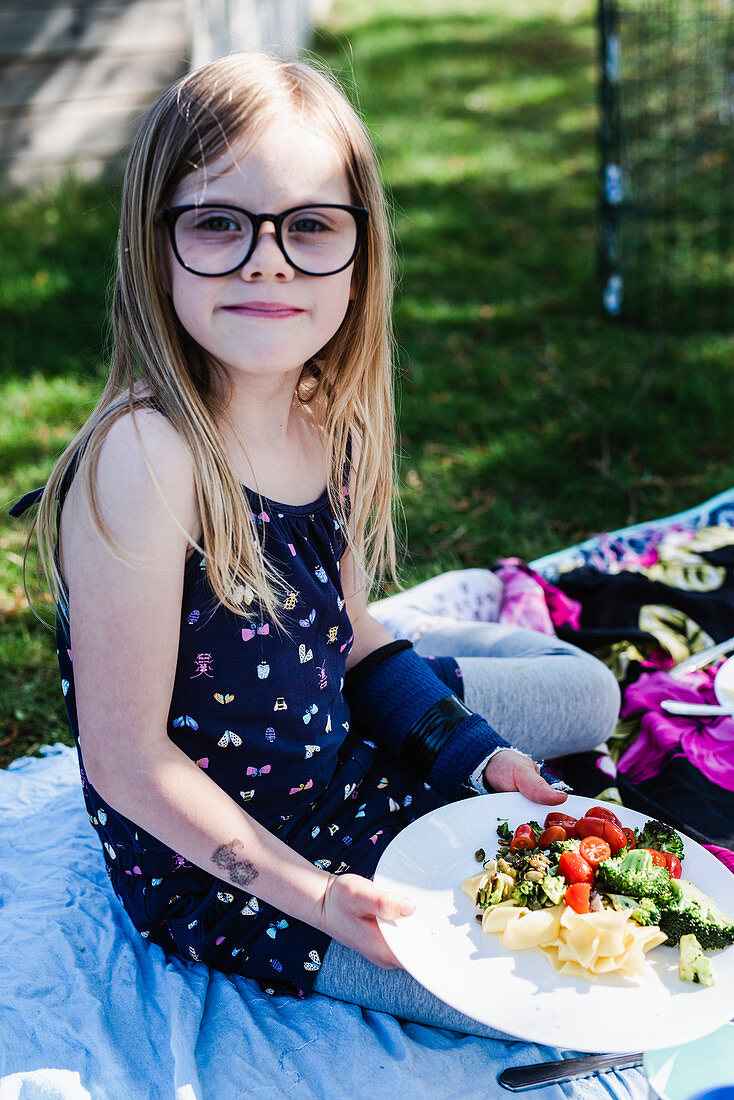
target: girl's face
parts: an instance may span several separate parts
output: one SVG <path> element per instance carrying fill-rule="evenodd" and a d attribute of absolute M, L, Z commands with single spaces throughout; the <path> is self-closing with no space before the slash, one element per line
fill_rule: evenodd
<path fill-rule="evenodd" d="M 231 382 L 280 377 L 286 372 L 297 371 L 330 340 L 342 323 L 349 303 L 353 264 L 337 274 L 316 277 L 302 274 L 289 265 L 277 243 L 272 223 L 262 223 L 256 247 L 244 266 L 227 276 L 203 277 L 186 270 L 176 259 L 167 235 L 164 244 L 165 269 L 176 315 L 193 340 L 225 366 Z M 330 141 L 302 124 L 278 123 L 270 126 L 248 150 L 245 136 L 212 163 L 182 179 L 169 205 L 224 203 L 237 206 L 255 214 L 277 214 L 293 207 L 309 204 L 351 204 L 351 198 L 342 157 Z"/>

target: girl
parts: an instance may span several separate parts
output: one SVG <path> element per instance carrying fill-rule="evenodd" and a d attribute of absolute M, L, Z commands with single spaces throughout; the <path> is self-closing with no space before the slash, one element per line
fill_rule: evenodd
<path fill-rule="evenodd" d="M 409 899 L 378 891 L 368 879 L 390 839 L 414 817 L 469 792 L 469 777 L 477 789 L 516 790 L 551 805 L 565 798 L 461 700 L 455 660 L 427 663 L 368 614 L 365 599 L 376 572 L 395 566 L 391 511 L 393 435 L 389 328 L 391 251 L 378 171 L 366 132 L 339 89 L 311 67 L 258 55 L 235 55 L 218 60 L 170 87 L 144 120 L 131 151 L 124 186 L 113 314 L 115 349 L 109 381 L 93 415 L 60 460 L 43 494 L 37 520 L 42 552 L 55 587 L 60 670 L 90 818 L 101 840 L 112 886 L 140 933 L 170 952 L 257 979 L 268 989 L 321 990 L 362 999 L 377 969 L 397 966 L 375 923 L 412 912 Z M 342 992 L 342 977 L 360 961 L 360 990 Z M 438 1005 L 415 1017 L 447 1024 Z M 386 1010 L 400 1005 L 388 982 Z"/>

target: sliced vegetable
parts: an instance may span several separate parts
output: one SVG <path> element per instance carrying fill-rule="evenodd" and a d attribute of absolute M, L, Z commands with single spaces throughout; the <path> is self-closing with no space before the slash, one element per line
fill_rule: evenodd
<path fill-rule="evenodd" d="M 612 822 L 621 828 L 622 824 L 620 820 L 612 811 L 605 807 L 597 806 L 593 807 L 584 814 L 584 817 L 598 818 Z"/>
<path fill-rule="evenodd" d="M 553 843 L 559 841 L 564 841 L 568 838 L 566 830 L 562 827 L 558 825 L 550 825 L 543 831 L 538 839 L 537 844 L 538 848 L 548 848 Z"/>
<path fill-rule="evenodd" d="M 510 846 L 510 851 L 513 853 L 520 851 L 532 849 L 536 848 L 536 838 L 534 830 L 530 824 L 520 824 L 515 831 Z"/>
<path fill-rule="evenodd" d="M 607 842 L 613 855 L 617 854 L 621 849 L 627 847 L 627 839 L 621 827 L 605 818 L 595 818 L 585 817 L 578 820 L 576 826 L 576 834 L 580 837 L 595 836 L 599 837 Z"/>
<path fill-rule="evenodd" d="M 637 842 L 635 834 L 633 830 L 624 826 L 622 830 L 625 835 L 627 839 L 627 846 L 629 850 L 633 850 L 637 846 Z"/>
<path fill-rule="evenodd" d="M 545 827 L 559 826 L 565 830 L 568 838 L 575 837 L 575 827 L 577 819 L 569 815 L 559 812 L 553 811 L 548 813 L 545 819 Z"/>
<path fill-rule="evenodd" d="M 609 844 L 604 840 L 598 836 L 592 835 L 584 838 L 580 844 L 579 853 L 594 869 L 603 861 L 611 857 L 611 849 Z"/>
<path fill-rule="evenodd" d="M 559 874 L 570 884 L 582 882 L 591 885 L 594 880 L 594 869 L 579 852 L 563 852 L 560 857 L 558 867 Z"/>
<path fill-rule="evenodd" d="M 640 850 L 649 852 L 652 858 L 653 864 L 656 866 L 667 866 L 665 854 L 655 849 L 649 848 L 641 848 Z"/>
<path fill-rule="evenodd" d="M 576 912 L 581 914 L 590 912 L 590 907 L 589 903 L 590 899 L 591 886 L 587 883 L 583 882 L 576 882 L 568 887 L 565 894 L 565 903 Z"/>
<path fill-rule="evenodd" d="M 671 879 L 679 879 L 682 875 L 682 867 L 681 862 L 678 857 L 669 852 L 661 853 L 664 857 Z"/>

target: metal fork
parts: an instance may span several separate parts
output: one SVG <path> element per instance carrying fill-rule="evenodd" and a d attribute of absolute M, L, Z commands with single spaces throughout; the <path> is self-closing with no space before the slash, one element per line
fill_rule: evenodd
<path fill-rule="evenodd" d="M 717 657 L 726 655 L 734 650 L 734 636 L 724 641 L 695 654 L 668 670 L 668 675 L 675 679 L 680 678 L 688 672 L 700 669 L 713 662 Z"/>

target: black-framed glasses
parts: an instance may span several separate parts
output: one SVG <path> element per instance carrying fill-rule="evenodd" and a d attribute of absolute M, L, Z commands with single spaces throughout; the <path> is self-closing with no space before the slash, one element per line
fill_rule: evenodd
<path fill-rule="evenodd" d="M 334 275 L 349 266 L 356 254 L 362 232 L 368 220 L 368 211 L 362 207 L 336 204 L 317 204 L 294 207 L 277 214 L 269 213 L 256 214 L 239 207 L 227 204 L 176 205 L 159 211 L 156 219 L 167 227 L 176 259 L 187 271 L 205 277 L 223 276 L 235 272 L 246 263 L 256 248 L 261 227 L 265 222 L 273 225 L 278 246 L 289 265 L 301 273 L 314 276 Z"/>

